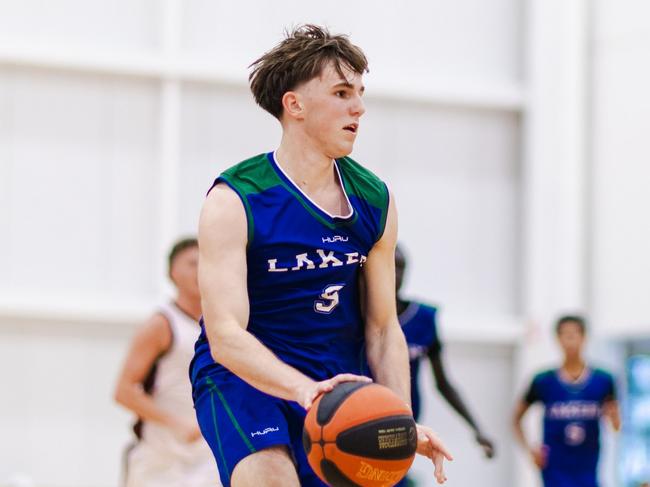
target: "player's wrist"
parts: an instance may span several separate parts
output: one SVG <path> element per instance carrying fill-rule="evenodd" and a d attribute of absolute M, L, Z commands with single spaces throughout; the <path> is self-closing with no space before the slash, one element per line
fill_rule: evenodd
<path fill-rule="evenodd" d="M 311 402 L 313 399 L 314 392 L 317 386 L 317 382 L 305 376 L 299 378 L 289 387 L 290 391 L 289 393 L 290 399 L 304 406 L 305 406 L 307 402 Z"/>

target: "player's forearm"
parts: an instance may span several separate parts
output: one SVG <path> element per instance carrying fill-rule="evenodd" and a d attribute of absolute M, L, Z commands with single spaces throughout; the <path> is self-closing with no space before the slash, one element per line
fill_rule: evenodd
<path fill-rule="evenodd" d="M 237 325 L 226 331 L 208 331 L 211 353 L 215 361 L 223 365 L 236 375 L 257 389 L 270 395 L 284 399 L 297 401 L 301 390 L 312 385 L 314 381 L 294 368 L 286 364 L 279 359 L 265 346 L 250 333 Z"/>
<path fill-rule="evenodd" d="M 410 384 L 410 375 L 407 344 L 398 323 L 393 326 L 383 327 L 379 329 L 375 327 L 368 327 L 366 335 L 367 358 L 374 377 L 377 382 L 388 387 L 400 396 L 406 404 L 411 405 Z"/>
<path fill-rule="evenodd" d="M 458 392 L 449 382 L 438 386 L 438 389 L 447 402 L 468 424 L 477 434 L 479 431 L 478 425 Z"/>
<path fill-rule="evenodd" d="M 174 416 L 161 409 L 149 395 L 137 384 L 125 384 L 119 386 L 115 393 L 115 400 L 120 404 L 134 413 L 140 418 L 145 421 L 154 422 L 170 427 L 172 426 L 175 419 Z"/>
<path fill-rule="evenodd" d="M 532 448 L 527 439 L 522 427 L 521 423 L 521 419 L 515 419 L 513 425 L 513 429 L 515 434 L 515 438 L 524 449 L 528 452 L 532 452 Z"/>

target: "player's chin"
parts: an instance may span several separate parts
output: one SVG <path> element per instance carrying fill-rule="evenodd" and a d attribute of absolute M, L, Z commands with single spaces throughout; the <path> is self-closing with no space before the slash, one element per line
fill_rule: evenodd
<path fill-rule="evenodd" d="M 344 142 L 346 143 L 341 143 L 331 149 L 330 153 L 330 157 L 334 159 L 345 157 L 352 153 L 353 147 L 353 142 Z"/>

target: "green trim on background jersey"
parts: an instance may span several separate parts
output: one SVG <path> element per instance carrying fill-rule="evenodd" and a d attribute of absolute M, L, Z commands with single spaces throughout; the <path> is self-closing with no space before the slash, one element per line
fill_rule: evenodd
<path fill-rule="evenodd" d="M 385 183 L 370 171 L 349 157 L 337 158 L 347 192 L 367 201 L 371 205 L 381 210 L 380 229 L 378 233 L 377 240 L 381 238 L 384 232 L 387 218 L 389 202 L 389 194 L 388 189 Z"/>
<path fill-rule="evenodd" d="M 219 389 L 209 376 L 206 379 L 206 383 L 211 391 L 216 392 L 229 418 L 236 429 L 240 435 L 243 441 L 250 451 L 251 453 L 255 453 L 256 451 L 255 447 L 251 443 L 242 429 L 239 423 L 235 417 L 232 411 L 225 398 Z"/>

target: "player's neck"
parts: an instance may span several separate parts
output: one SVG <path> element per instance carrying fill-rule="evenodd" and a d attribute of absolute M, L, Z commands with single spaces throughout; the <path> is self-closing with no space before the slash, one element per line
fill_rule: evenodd
<path fill-rule="evenodd" d="M 577 380 L 584 372 L 586 368 L 586 363 L 581 356 L 575 356 L 573 357 L 565 357 L 564 361 L 562 365 L 562 371 L 566 373 L 568 376 L 574 380 Z"/>
<path fill-rule="evenodd" d="M 284 135 L 282 141 L 276 152 L 276 162 L 284 171 L 301 189 L 314 190 L 325 188 L 333 184 L 339 184 L 335 176 L 333 159 L 322 152 L 301 144 L 294 143 L 292 138 Z"/>
<path fill-rule="evenodd" d="M 180 292 L 174 302 L 179 309 L 192 318 L 196 321 L 200 320 L 201 314 L 201 306 L 200 299 L 197 299 L 185 293 Z"/>

